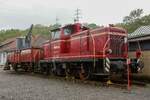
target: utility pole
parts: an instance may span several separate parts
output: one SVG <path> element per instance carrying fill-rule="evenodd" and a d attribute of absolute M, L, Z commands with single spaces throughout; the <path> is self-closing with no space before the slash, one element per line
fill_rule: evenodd
<path fill-rule="evenodd" d="M 80 21 L 81 15 L 81 10 L 77 8 L 77 10 L 75 10 L 75 16 L 74 21 L 75 23 Z"/>
<path fill-rule="evenodd" d="M 56 25 L 60 24 L 59 23 L 59 19 L 56 15 Z"/>
<path fill-rule="evenodd" d="M 57 28 L 61 26 L 60 22 L 59 24 L 59 19 L 56 15 L 56 20 L 55 18 L 56 23 L 54 25 L 55 28 Z"/>

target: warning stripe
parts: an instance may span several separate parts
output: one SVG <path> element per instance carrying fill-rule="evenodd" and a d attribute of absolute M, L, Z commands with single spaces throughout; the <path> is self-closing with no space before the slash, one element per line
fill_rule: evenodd
<path fill-rule="evenodd" d="M 105 65 L 106 63 L 105 67 L 105 71 L 107 72 L 110 72 L 110 61 L 106 56 L 105 62 L 106 60 Z"/>
<path fill-rule="evenodd" d="M 106 67 L 105 68 L 105 69 L 108 73 L 110 70 Z"/>
<path fill-rule="evenodd" d="M 138 69 L 137 70 L 138 72 L 142 70 L 141 69 L 139 65 L 137 67 Z M 140 61 L 140 58 L 137 59 L 137 65 Z"/>
<path fill-rule="evenodd" d="M 137 62 L 138 63 L 139 63 L 140 59 L 138 57 Z"/>

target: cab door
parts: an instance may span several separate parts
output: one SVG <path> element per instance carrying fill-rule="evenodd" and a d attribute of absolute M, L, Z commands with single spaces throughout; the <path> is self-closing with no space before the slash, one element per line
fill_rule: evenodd
<path fill-rule="evenodd" d="M 71 42 L 70 37 L 72 33 L 73 35 L 73 29 L 72 25 L 68 26 L 67 26 L 63 28 L 62 36 L 62 40 L 63 40 L 61 44 L 62 49 L 62 53 L 70 53 L 70 40 Z"/>
<path fill-rule="evenodd" d="M 52 37 L 50 38 L 52 38 L 50 42 L 50 46 L 51 50 L 50 49 L 52 57 L 59 57 L 61 52 L 61 30 L 60 29 L 56 29 L 52 31 Z"/>

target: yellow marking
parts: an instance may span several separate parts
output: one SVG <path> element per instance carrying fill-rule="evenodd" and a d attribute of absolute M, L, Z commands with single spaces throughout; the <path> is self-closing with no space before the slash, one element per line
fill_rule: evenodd
<path fill-rule="evenodd" d="M 112 85 L 113 84 L 111 80 L 108 80 L 107 83 L 107 85 Z"/>

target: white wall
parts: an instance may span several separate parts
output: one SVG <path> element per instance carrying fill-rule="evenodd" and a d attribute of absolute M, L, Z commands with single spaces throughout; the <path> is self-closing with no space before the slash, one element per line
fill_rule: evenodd
<path fill-rule="evenodd" d="M 0 65 L 5 65 L 7 58 L 7 53 L 5 52 L 0 52 Z"/>

